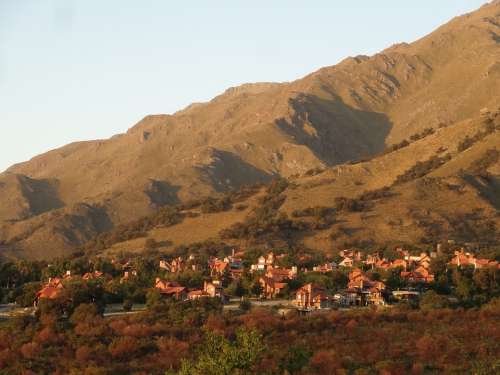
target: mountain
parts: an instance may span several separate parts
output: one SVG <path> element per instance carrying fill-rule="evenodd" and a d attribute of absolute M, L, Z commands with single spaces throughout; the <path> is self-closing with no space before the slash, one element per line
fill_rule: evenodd
<path fill-rule="evenodd" d="M 440 178 L 457 179 L 471 195 L 477 195 L 477 207 L 498 211 L 498 202 L 486 200 L 483 195 L 496 196 L 498 169 L 495 163 L 486 169 L 493 174 L 489 181 L 464 181 L 459 169 L 482 159 L 486 150 L 499 145 L 496 131 L 483 137 L 465 152 L 458 152 L 457 147 L 466 135 L 474 136 L 484 124 L 478 113 L 491 112 L 489 121 L 496 122 L 495 112 L 500 104 L 500 2 L 494 1 L 469 14 L 458 17 L 429 35 L 411 44 L 397 44 L 372 57 L 360 56 L 349 58 L 334 66 L 323 68 L 295 82 L 246 84 L 229 90 L 209 102 L 194 104 L 172 115 L 150 115 L 124 133 L 105 140 L 74 143 L 13 166 L 0 176 L 0 195 L 7 198 L 0 201 L 0 254 L 11 257 L 42 258 L 65 254 L 73 247 L 82 244 L 100 233 L 154 212 L 160 207 L 232 190 L 244 185 L 268 181 L 279 176 L 297 180 L 299 188 L 289 193 L 282 210 L 288 211 L 320 205 L 330 206 L 335 198 L 389 185 L 418 160 L 425 161 L 443 148 L 455 153 Z M 394 188 L 400 192 L 391 201 L 400 202 L 405 196 L 421 211 L 433 196 L 415 201 L 419 188 L 413 180 Z M 434 133 L 396 151 L 375 157 L 393 145 L 431 128 Z M 296 196 L 303 185 L 314 184 L 318 178 L 327 181 L 315 189 Z M 359 222 L 358 234 L 368 233 L 369 217 Z M 307 177 L 310 170 L 325 170 L 319 176 Z M 448 213 L 452 215 L 456 207 L 444 198 L 450 205 Z M 184 227 L 182 231 L 193 232 L 195 227 Z"/>

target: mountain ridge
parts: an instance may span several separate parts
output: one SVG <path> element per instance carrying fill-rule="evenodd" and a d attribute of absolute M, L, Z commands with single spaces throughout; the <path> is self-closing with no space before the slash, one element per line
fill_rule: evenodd
<path fill-rule="evenodd" d="M 494 1 L 473 12 L 455 18 L 432 33 L 410 44 L 400 43 L 372 56 L 349 57 L 336 65 L 322 68 L 295 81 L 282 83 L 251 83 L 231 88 L 206 103 L 195 103 L 173 114 L 147 116 L 123 133 L 106 140 L 76 142 L 13 166 L 0 175 L 0 193 L 10 198 L 0 202 L 0 241 L 9 242 L 22 231 L 27 239 L 34 233 L 48 232 L 42 238 L 57 237 L 57 254 L 84 242 L 100 231 L 150 214 L 160 207 L 236 189 L 243 185 L 268 181 L 279 176 L 289 178 L 316 169 L 328 169 L 343 164 L 372 158 L 387 148 L 429 128 L 438 129 L 475 118 L 483 107 L 495 110 L 500 104 L 500 4 Z M 39 225 L 40 216 L 63 212 L 73 218 L 64 224 L 62 218 L 51 218 L 58 223 Z M 104 225 L 93 225 L 89 212 L 81 216 L 81 205 L 94 208 Z M 11 252 L 25 254 L 35 247 L 21 241 L 15 243 Z M 83 231 L 72 220 L 81 220 Z"/>

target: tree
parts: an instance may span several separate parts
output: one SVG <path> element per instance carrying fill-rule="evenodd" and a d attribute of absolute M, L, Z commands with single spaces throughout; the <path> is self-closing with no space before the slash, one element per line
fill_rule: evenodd
<path fill-rule="evenodd" d="M 239 306 L 242 311 L 248 311 L 252 308 L 252 304 L 250 300 L 246 299 L 242 299 L 240 302 Z"/>
<path fill-rule="evenodd" d="M 154 289 L 149 290 L 146 295 L 146 304 L 148 309 L 150 309 L 154 308 L 158 306 L 162 303 L 162 297 L 160 292 L 158 289 L 154 288 Z"/>
<path fill-rule="evenodd" d="M 428 310 L 444 308 L 448 307 L 449 303 L 448 299 L 444 296 L 438 294 L 434 291 L 430 290 L 423 294 L 420 303 L 420 308 L 423 310 Z"/>
<path fill-rule="evenodd" d="M 280 367 L 283 371 L 287 371 L 288 373 L 293 374 L 297 373 L 309 364 L 312 353 L 303 346 L 291 346 L 288 350 L 285 356 L 282 360 Z"/>
<path fill-rule="evenodd" d="M 74 311 L 70 318 L 70 322 L 75 325 L 79 323 L 86 322 L 91 322 L 99 315 L 98 310 L 96 305 L 92 304 L 80 304 Z"/>
<path fill-rule="evenodd" d="M 236 333 L 236 339 L 233 343 L 222 336 L 207 331 L 204 342 L 195 362 L 184 361 L 178 375 L 246 375 L 255 374 L 254 370 L 260 359 L 265 349 L 262 342 L 262 338 L 256 331 L 241 330 Z"/>
<path fill-rule="evenodd" d="M 37 282 L 33 282 L 31 283 L 27 283 L 23 285 L 20 289 L 20 294 L 16 298 L 16 304 L 22 307 L 27 307 L 32 306 L 36 298 L 36 293 L 41 289 L 41 283 Z"/>

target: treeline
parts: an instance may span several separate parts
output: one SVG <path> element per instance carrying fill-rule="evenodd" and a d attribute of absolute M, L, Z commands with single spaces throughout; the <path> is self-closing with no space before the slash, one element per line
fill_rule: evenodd
<path fill-rule="evenodd" d="M 493 121 L 487 121 L 485 124 L 484 129 L 479 131 L 471 137 L 467 136 L 458 144 L 457 149 L 458 152 L 462 152 L 473 146 L 476 143 L 480 141 L 497 130 L 497 125 L 496 127 Z"/>
<path fill-rule="evenodd" d="M 180 210 L 191 210 L 197 208 L 199 208 L 202 213 L 214 213 L 226 211 L 232 209 L 234 204 L 244 201 L 257 193 L 262 188 L 262 184 L 257 184 L 253 185 L 240 187 L 238 190 L 228 192 L 218 197 L 207 197 L 200 199 L 191 200 L 178 206 Z"/>
<path fill-rule="evenodd" d="M 486 176 L 488 175 L 487 169 L 499 162 L 500 158 L 500 153 L 496 148 L 490 149 L 485 152 L 481 158 L 475 160 L 469 167 L 466 171 L 467 172 L 475 175 Z"/>
<path fill-rule="evenodd" d="M 383 152 L 383 155 L 386 154 L 393 152 L 406 147 L 410 145 L 410 144 L 426 137 L 435 133 L 435 130 L 432 128 L 427 128 L 422 131 L 422 132 L 414 134 L 409 137 L 409 140 L 405 139 L 398 143 L 390 146 Z"/>
<path fill-rule="evenodd" d="M 174 206 L 169 206 L 161 207 L 154 213 L 129 223 L 119 225 L 110 231 L 99 234 L 93 239 L 77 249 L 79 251 L 97 251 L 109 248 L 114 244 L 138 238 L 142 238 L 147 236 L 148 231 L 160 227 L 167 227 L 175 225 L 182 222 L 185 217 L 198 215 L 197 213 L 189 210 L 199 209 L 203 213 L 213 213 L 225 211 L 232 209 L 234 204 L 243 201 L 256 194 L 262 187 L 260 184 L 249 186 L 242 186 L 240 189 L 226 193 L 219 197 L 206 197 L 201 199 L 193 200 Z"/>
<path fill-rule="evenodd" d="M 421 177 L 425 176 L 443 165 L 447 162 L 452 158 L 450 154 L 447 154 L 442 157 L 436 155 L 425 161 L 419 161 L 412 167 L 402 174 L 397 177 L 394 184 L 401 184 L 412 181 Z"/>
<path fill-rule="evenodd" d="M 123 224 L 116 227 L 110 231 L 99 234 L 95 238 L 78 249 L 84 251 L 101 250 L 106 249 L 117 243 L 143 237 L 146 237 L 148 231 L 158 227 L 165 227 L 172 226 L 181 222 L 185 216 L 178 207 L 171 207 L 168 206 L 160 208 L 155 214 L 144 217 L 127 224 Z"/>
<path fill-rule="evenodd" d="M 279 209 L 285 201 L 285 196 L 281 194 L 288 188 L 289 184 L 286 179 L 276 179 L 267 187 L 265 195 L 259 199 L 259 204 L 245 220 L 241 223 L 237 223 L 228 228 L 221 231 L 220 236 L 224 239 L 232 238 L 241 239 L 261 239 L 265 237 L 287 238 L 290 232 L 293 231 L 305 229 L 305 225 L 301 222 L 291 221 L 285 213 L 280 213 Z"/>
<path fill-rule="evenodd" d="M 334 206 L 337 211 L 356 212 L 360 212 L 368 210 L 373 207 L 373 201 L 393 196 L 394 194 L 390 188 L 386 186 L 379 189 L 372 190 L 370 191 L 366 191 L 359 196 L 354 198 L 339 197 L 335 198 L 335 204 Z"/>

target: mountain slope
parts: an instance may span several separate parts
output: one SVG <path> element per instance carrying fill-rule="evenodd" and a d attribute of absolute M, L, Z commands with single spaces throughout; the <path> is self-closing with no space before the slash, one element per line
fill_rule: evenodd
<path fill-rule="evenodd" d="M 327 67 L 291 83 L 269 83 L 249 84 L 228 90 L 208 103 L 198 103 L 172 115 L 148 116 L 125 133 L 106 140 L 74 143 L 10 168 L 7 173 L 0 175 L 0 191 L 10 198 L 0 202 L 0 240 L 8 244 L 8 253 L 29 256 L 30 251 L 42 254 L 41 243 L 56 238 L 53 251 L 47 250 L 47 254 L 62 253 L 68 248 L 81 243 L 103 230 L 154 212 L 158 207 L 230 190 L 245 184 L 268 181 L 278 175 L 289 177 L 317 168 L 327 168 L 347 162 L 373 157 L 387 147 L 425 129 L 460 123 L 476 116 L 482 108 L 496 109 L 500 104 L 500 3 L 496 1 L 470 14 L 458 17 L 426 37 L 412 44 L 396 45 L 372 57 L 362 56 L 347 59 L 335 66 Z M 399 158 L 388 160 L 379 170 L 386 182 L 415 159 L 413 154 L 402 152 Z M 367 177 L 365 183 L 369 186 L 379 186 L 379 179 Z M 98 212 L 100 225 L 94 225 L 92 212 Z M 46 233 L 35 241 L 27 241 L 41 231 Z M 430 155 L 436 151 L 430 149 L 421 151 Z M 88 207 L 89 211 L 81 212 L 80 207 Z M 443 131 L 442 137 L 454 136 Z M 81 227 L 73 222 L 82 220 Z M 25 238 L 19 242 L 11 238 Z"/>

